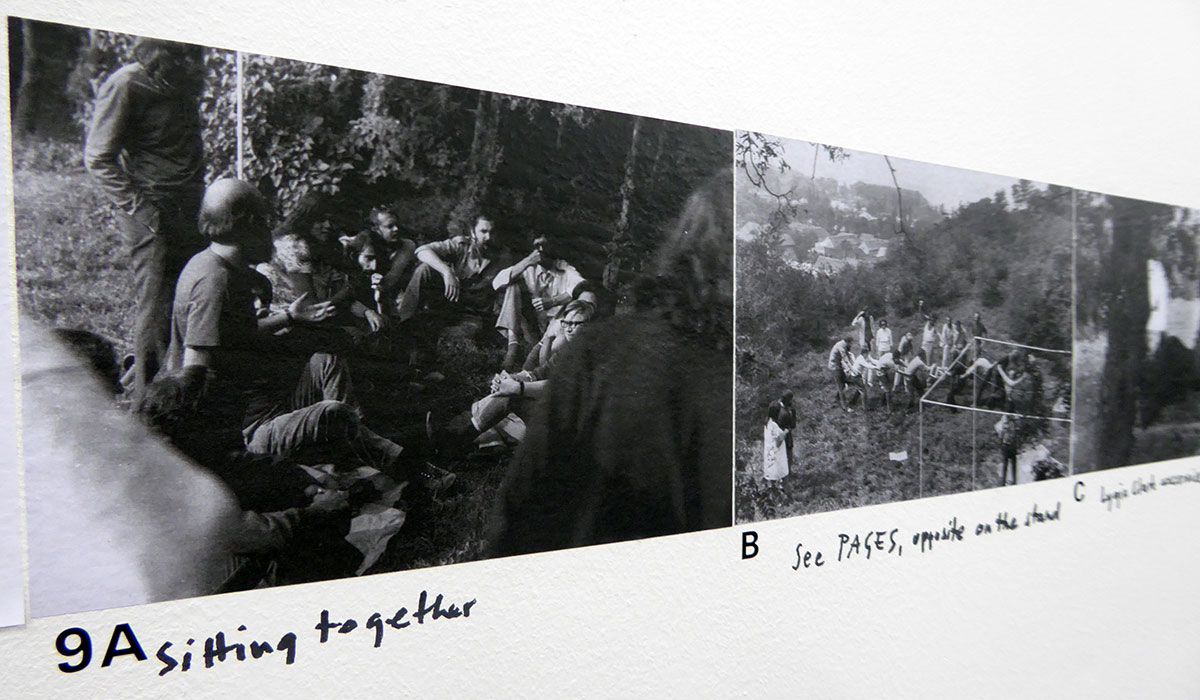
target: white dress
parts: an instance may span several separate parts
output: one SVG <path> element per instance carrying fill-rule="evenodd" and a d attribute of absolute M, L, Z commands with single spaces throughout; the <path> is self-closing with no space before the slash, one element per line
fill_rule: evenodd
<path fill-rule="evenodd" d="M 784 443 L 785 431 L 778 426 L 774 420 L 768 419 L 764 428 L 764 478 L 772 481 L 781 479 L 788 475 L 786 448 Z"/>

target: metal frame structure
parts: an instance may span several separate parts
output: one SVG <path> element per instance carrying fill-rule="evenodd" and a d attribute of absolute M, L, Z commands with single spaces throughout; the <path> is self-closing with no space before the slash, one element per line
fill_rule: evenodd
<path fill-rule="evenodd" d="M 972 492 L 976 487 L 977 459 L 977 419 L 979 414 L 991 414 L 1071 424 L 1072 419 L 1046 416 L 1039 416 L 982 408 L 977 405 L 978 387 L 978 374 L 972 374 L 971 406 L 963 406 L 934 400 L 929 397 L 949 373 L 943 373 L 933 382 L 920 398 L 918 406 L 918 456 L 919 474 L 918 491 L 919 498 L 923 497 L 924 469 L 924 429 L 923 422 L 924 408 L 926 404 L 971 412 L 972 419 L 971 432 L 972 451 L 971 474 L 971 484 Z M 978 358 L 978 348 L 981 341 L 1041 352 L 1071 356 L 1073 351 L 1045 348 L 975 335 L 968 344 L 955 357 L 951 366 L 961 361 L 964 355 L 971 350 L 972 365 Z M 1068 467 L 1072 474 L 1074 467 Z M 1072 381 L 1072 397 L 1074 388 Z"/>

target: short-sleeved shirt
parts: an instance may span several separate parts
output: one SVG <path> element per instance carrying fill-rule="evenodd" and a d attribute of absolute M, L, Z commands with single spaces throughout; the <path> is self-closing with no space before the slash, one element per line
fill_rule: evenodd
<path fill-rule="evenodd" d="M 877 351 L 881 353 L 887 353 L 891 351 L 893 337 L 890 328 L 880 328 L 876 333 L 876 339 Z"/>
<path fill-rule="evenodd" d="M 431 251 L 450 267 L 456 276 L 461 280 L 469 280 L 479 275 L 487 268 L 491 261 L 480 253 L 476 247 L 472 245 L 470 237 L 466 236 L 458 236 L 451 238 L 426 244 L 423 248 Z"/>
<path fill-rule="evenodd" d="M 247 267 L 235 265 L 207 249 L 191 258 L 180 274 L 173 303 L 170 346 L 168 352 L 168 370 L 182 368 L 184 350 L 189 347 L 210 351 L 217 389 L 209 393 L 234 402 L 228 408 L 231 413 L 242 412 L 248 425 L 278 409 L 275 369 L 285 369 L 282 361 L 276 362 L 267 338 L 258 333 L 254 305 L 256 288 L 269 284 L 262 275 Z"/>
<path fill-rule="evenodd" d="M 518 280 L 522 281 L 532 296 L 553 298 L 571 294 L 575 287 L 584 280 L 582 275 L 571 265 L 565 261 L 559 260 L 549 267 L 544 267 L 540 264 L 527 267 L 515 279 L 512 273 L 512 266 L 500 271 L 493 281 L 493 287 L 498 290 Z M 562 308 L 562 304 L 543 310 L 548 318 L 554 318 Z"/>
<path fill-rule="evenodd" d="M 828 364 L 828 369 L 836 369 L 842 367 L 847 360 L 847 344 L 845 340 L 839 340 L 833 347 L 829 355 Z"/>

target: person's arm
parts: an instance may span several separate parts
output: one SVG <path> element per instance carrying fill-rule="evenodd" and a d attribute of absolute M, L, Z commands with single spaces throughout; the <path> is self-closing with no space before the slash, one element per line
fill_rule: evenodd
<path fill-rule="evenodd" d="M 509 285 L 519 281 L 519 279 L 525 270 L 541 261 L 541 255 L 539 251 L 535 250 L 515 264 L 499 271 L 493 279 L 492 282 L 493 289 L 498 291 Z"/>
<path fill-rule="evenodd" d="M 443 260 L 442 256 L 446 251 L 446 244 L 453 244 L 447 240 L 425 244 L 417 248 L 415 254 L 419 261 L 426 264 L 443 276 L 446 299 L 453 302 L 458 300 L 460 283 L 452 268 Z"/>
<path fill-rule="evenodd" d="M 566 290 L 556 295 L 546 296 L 534 300 L 534 306 L 539 311 L 551 309 L 570 302 L 572 298 L 572 293 L 576 286 L 584 281 L 582 275 L 571 265 L 564 263 L 562 284 L 558 285 Z"/>
<path fill-rule="evenodd" d="M 120 72 L 110 77 L 101 87 L 94 105 L 93 116 L 85 141 L 84 154 L 84 165 L 116 207 L 132 215 L 145 204 L 141 195 L 120 163 L 120 155 L 124 148 L 125 132 L 132 113 L 131 96 L 127 77 Z"/>
<path fill-rule="evenodd" d="M 366 320 L 371 332 L 374 333 L 380 331 L 387 325 L 386 318 L 380 314 L 375 310 L 368 307 L 358 300 L 353 300 L 350 305 L 349 312 L 356 317 Z"/>
<path fill-rule="evenodd" d="M 289 327 L 297 323 L 318 323 L 330 317 L 336 312 L 336 308 L 332 301 L 327 301 L 314 304 L 308 302 L 308 291 L 298 297 L 282 312 L 277 312 L 258 320 L 258 330 L 262 333 L 271 334 L 283 328 Z"/>
<path fill-rule="evenodd" d="M 521 398 L 520 397 L 535 399 L 540 397 L 544 392 L 549 382 L 548 379 L 525 381 L 519 380 L 511 377 L 500 380 L 496 395 Z"/>
<path fill-rule="evenodd" d="M 297 528 L 303 523 L 329 520 L 349 508 L 349 502 L 340 491 L 319 491 L 310 505 L 304 508 L 292 508 L 282 511 L 263 513 L 248 511 L 242 512 L 241 527 L 232 536 L 233 553 L 252 554 L 276 552 L 283 549 L 292 539 Z"/>

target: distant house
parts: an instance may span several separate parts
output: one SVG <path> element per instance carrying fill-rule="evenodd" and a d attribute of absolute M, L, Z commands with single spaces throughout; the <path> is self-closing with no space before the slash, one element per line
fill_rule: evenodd
<path fill-rule="evenodd" d="M 887 241 L 871 234 L 837 233 L 824 236 L 813 246 L 812 257 L 816 266 L 834 275 L 847 267 L 855 268 L 862 264 L 873 265 L 887 257 L 889 245 Z"/>

